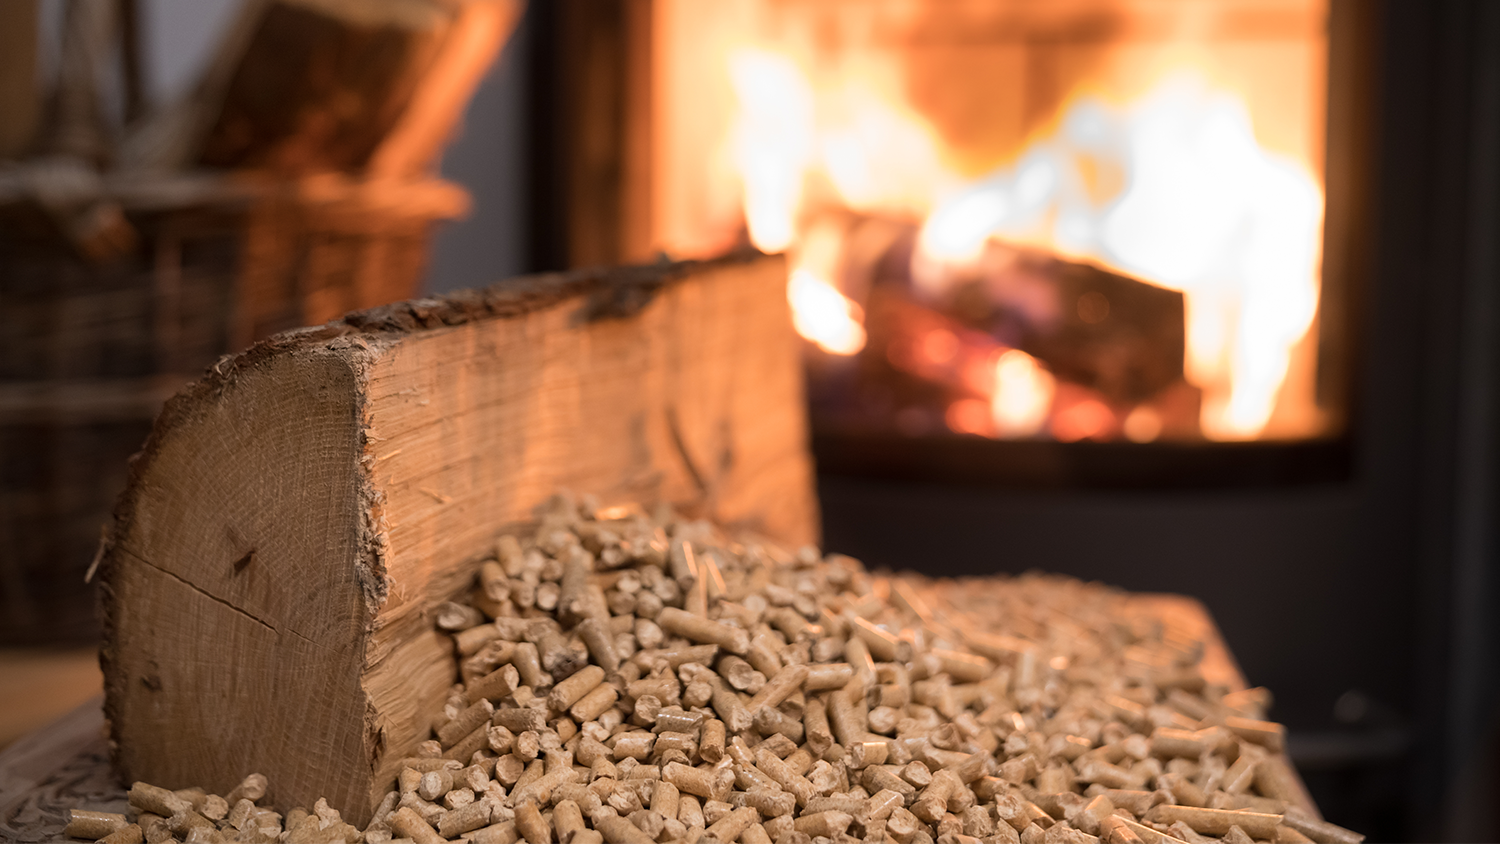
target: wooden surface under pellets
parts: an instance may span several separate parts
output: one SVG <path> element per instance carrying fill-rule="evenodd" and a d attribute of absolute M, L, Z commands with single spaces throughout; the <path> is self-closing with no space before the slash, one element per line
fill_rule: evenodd
<path fill-rule="evenodd" d="M 405 761 L 368 826 L 357 830 L 324 801 L 280 814 L 257 804 L 268 783 L 253 775 L 227 796 L 133 785 L 126 812 L 76 805 L 75 837 L 116 841 L 314 841 L 631 842 L 1003 842 L 1007 844 L 1310 841 L 1354 844 L 1361 836 L 1321 820 L 1285 757 L 1281 725 L 1264 720 L 1270 693 L 1245 687 L 1205 614 L 1190 598 L 1130 595 L 1095 584 L 1042 575 L 956 580 L 871 576 L 856 560 L 807 548 L 791 553 L 752 538 L 729 539 L 705 522 L 557 497 L 524 535 L 502 535 L 467 596 L 439 608 L 432 619 L 453 646 L 460 670 L 427 740 Z"/>

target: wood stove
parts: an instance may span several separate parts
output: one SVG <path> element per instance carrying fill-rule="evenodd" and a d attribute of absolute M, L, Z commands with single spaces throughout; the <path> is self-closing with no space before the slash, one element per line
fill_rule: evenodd
<path fill-rule="evenodd" d="M 1357 352 L 1349 302 L 1360 293 L 1344 254 L 1362 226 L 1349 172 L 1364 160 L 1364 134 L 1347 126 L 1362 114 L 1361 23 L 1354 7 L 1320 0 L 1259 0 L 1189 7 L 1146 1 L 1082 0 L 1066 3 L 820 3 L 750 0 L 717 6 L 661 1 L 607 4 L 576 2 L 533 15 L 555 30 L 558 98 L 542 95 L 537 188 L 541 263 L 579 264 L 719 254 L 746 243 L 790 255 L 789 295 L 806 338 L 815 450 L 825 470 L 866 477 L 992 483 L 1013 487 L 1201 487 L 1334 481 L 1349 475 L 1350 357 Z"/>
<path fill-rule="evenodd" d="M 1312 116 L 1300 147 L 1323 197 L 1314 331 L 1296 342 L 1288 369 L 1318 412 L 1317 424 L 1226 440 L 1198 434 L 1128 437 L 991 437 L 978 413 L 977 433 L 955 433 L 944 409 L 920 436 L 870 417 L 813 416 L 826 544 L 872 563 L 942 573 L 1048 568 L 1136 588 L 1186 591 L 1208 602 L 1252 680 L 1284 690 L 1276 712 L 1303 738 L 1291 748 L 1321 805 L 1385 840 L 1404 837 L 1421 814 L 1462 804 L 1463 788 L 1475 789 L 1494 692 L 1495 626 L 1482 607 L 1496 598 L 1494 513 L 1496 489 L 1494 232 L 1500 203 L 1500 12 L 1476 0 L 1213 4 L 1111 3 L 1116 16 L 1087 14 L 1091 3 L 820 3 L 826 15 L 885 8 L 932 57 L 925 70 L 951 73 L 1005 38 L 1040 32 L 1037 52 L 1069 58 L 1008 65 L 1036 69 L 1037 94 L 1005 121 L 964 102 L 925 102 L 976 138 L 1003 135 L 1018 143 L 1054 135 L 1089 47 L 1137 31 L 1128 16 L 1195 10 L 1222 23 L 1194 20 L 1198 35 L 1302 42 L 1301 62 L 1283 61 L 1250 82 L 1272 88 L 1300 72 L 1299 113 Z M 663 57 L 713 46 L 665 27 L 667 17 L 758 6 L 788 16 L 813 5 L 795 2 L 695 5 L 657 0 L 568 0 L 534 5 L 529 13 L 533 222 L 530 262 L 538 269 L 692 252 L 692 239 L 660 240 L 658 222 L 717 229 L 719 239 L 697 243 L 706 252 L 749 238 L 735 195 L 723 207 L 663 206 L 650 190 L 659 169 L 679 183 L 712 182 L 650 117 L 672 93 L 652 80 L 692 88 L 707 71 L 690 62 L 664 72 Z M 893 245 L 917 240 L 923 219 L 862 212 L 847 205 L 821 226 L 869 228 Z M 1137 267 L 1054 249 L 1043 254 L 1068 273 L 1108 273 L 1097 285 L 1153 282 Z M 886 306 L 838 274 L 829 287 L 873 318 Z M 959 166 L 973 183 L 1018 172 L 1012 156 Z M 1478 841 L 1491 832 L 1482 813 L 1455 811 L 1449 835 Z M 1001 24 L 916 25 L 935 9 L 995 16 Z M 688 103 L 698 111 L 733 111 L 733 88 Z M 810 370 L 850 368 L 850 357 L 810 350 Z M 1085 294 L 1110 292 L 1077 281 L 1071 312 L 1087 327 Z M 918 300 L 927 317 L 963 317 L 950 301 Z M 1056 356 L 1017 340 L 1013 346 L 1052 370 Z M 1001 102 L 1009 75 L 993 72 L 985 91 Z M 812 43 L 839 41 L 838 27 L 810 27 Z M 1019 251 L 1038 244 L 1009 234 L 989 241 Z M 1110 407 L 1121 435 L 1129 414 Z"/>

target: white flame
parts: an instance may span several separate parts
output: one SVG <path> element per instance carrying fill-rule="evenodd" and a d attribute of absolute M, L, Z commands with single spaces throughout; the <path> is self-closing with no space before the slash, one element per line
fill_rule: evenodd
<path fill-rule="evenodd" d="M 1201 422 L 1206 435 L 1220 440 L 1253 437 L 1265 427 L 1288 369 L 1291 351 L 1310 328 L 1317 306 L 1322 195 L 1309 173 L 1258 147 L 1247 111 L 1239 98 L 1213 91 L 1194 74 L 1172 77 L 1125 111 L 1113 111 L 1095 100 L 1080 101 L 1065 115 L 1059 137 L 1037 145 L 1015 168 L 998 173 L 938 207 L 925 223 L 912 267 L 918 284 L 936 294 L 952 275 L 932 269 L 974 260 L 990 236 L 1045 243 L 1064 254 L 1093 259 L 1185 294 L 1187 311 L 1187 377 L 1206 392 Z M 1085 160 L 1096 168 L 1116 167 L 1125 174 L 1125 190 L 1107 202 L 1091 197 L 1082 171 Z"/>
<path fill-rule="evenodd" d="M 815 150 L 813 92 L 807 80 L 792 60 L 773 53 L 750 49 L 735 51 L 729 58 L 730 78 L 741 109 L 734 131 L 733 153 L 742 178 L 746 222 L 752 242 L 764 252 L 784 252 L 794 241 L 796 216 L 801 206 L 804 170 L 813 162 Z"/>
<path fill-rule="evenodd" d="M 936 136 L 921 117 L 881 91 L 897 86 L 880 66 L 849 67 L 835 80 L 816 89 L 796 62 L 785 55 L 765 49 L 746 47 L 732 51 L 728 60 L 730 81 L 739 109 L 731 135 L 731 151 L 741 181 L 746 222 L 751 241 L 764 252 L 783 252 L 798 238 L 797 217 L 804 203 L 808 176 L 819 173 L 844 207 L 859 211 L 926 215 L 938 195 L 960 183 L 941 163 Z"/>
<path fill-rule="evenodd" d="M 863 314 L 858 305 L 846 297 L 832 284 L 818 277 L 806 269 L 796 269 L 791 273 L 788 284 L 788 300 L 791 306 L 794 326 L 799 334 L 831 354 L 853 355 L 862 349 L 867 338 L 862 323 Z"/>

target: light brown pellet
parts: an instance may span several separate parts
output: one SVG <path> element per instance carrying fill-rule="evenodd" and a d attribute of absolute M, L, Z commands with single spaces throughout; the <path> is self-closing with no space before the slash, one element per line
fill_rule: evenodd
<path fill-rule="evenodd" d="M 97 840 L 124 828 L 129 825 L 125 816 L 121 814 L 77 809 L 69 809 L 69 821 L 64 830 L 64 834 L 71 837 Z"/>
<path fill-rule="evenodd" d="M 478 652 L 488 643 L 500 637 L 501 633 L 497 627 L 491 624 L 471 628 L 454 634 L 455 648 L 461 656 L 470 656 Z"/>
<path fill-rule="evenodd" d="M 809 692 L 844 688 L 853 677 L 854 669 L 849 663 L 834 663 L 807 665 L 807 676 L 802 687 Z"/>
<path fill-rule="evenodd" d="M 659 713 L 653 729 L 657 732 L 675 732 L 697 736 L 706 719 L 702 713 L 671 710 L 665 710 Z"/>
<path fill-rule="evenodd" d="M 867 726 L 862 710 L 864 704 L 863 687 L 857 675 L 844 689 L 831 693 L 827 699 L 827 713 L 831 729 L 839 744 L 846 747 L 863 738 Z"/>
<path fill-rule="evenodd" d="M 756 748 L 755 758 L 755 766 L 776 781 L 781 787 L 795 796 L 799 804 L 804 804 L 815 795 L 816 790 L 810 781 L 796 772 L 784 761 L 762 746 Z"/>
<path fill-rule="evenodd" d="M 98 844 L 142 844 L 145 840 L 143 830 L 139 824 L 128 824 L 98 839 Z"/>
<path fill-rule="evenodd" d="M 508 708 L 496 709 L 490 721 L 497 726 L 503 726 L 514 734 L 518 734 L 529 731 L 537 732 L 546 728 L 544 715 L 540 710 L 529 708 Z"/>
<path fill-rule="evenodd" d="M 569 711 L 574 720 L 583 723 L 595 720 L 614 706 L 618 698 L 618 694 L 613 686 L 606 684 L 601 684 L 596 686 L 573 706 Z"/>
<path fill-rule="evenodd" d="M 765 675 L 758 671 L 745 660 L 735 656 L 727 656 L 719 662 L 718 670 L 721 677 L 732 688 L 738 691 L 754 694 L 764 687 L 766 680 Z"/>
<path fill-rule="evenodd" d="M 658 779 L 653 786 L 650 802 L 650 808 L 665 818 L 674 819 L 678 817 L 680 802 L 680 792 L 674 784 L 664 779 Z"/>
<path fill-rule="evenodd" d="M 674 670 L 683 665 L 690 664 L 705 666 L 712 662 L 719 649 L 716 644 L 686 646 L 677 648 L 644 650 L 638 652 L 631 657 L 632 661 L 649 670 L 659 665 L 664 665 Z"/>
<path fill-rule="evenodd" d="M 1225 772 L 1220 787 L 1225 793 L 1232 795 L 1245 791 L 1252 783 L 1260 757 L 1257 752 L 1258 748 L 1246 747 L 1236 760 Z"/>
<path fill-rule="evenodd" d="M 1274 752 L 1281 752 L 1284 748 L 1285 729 L 1281 724 L 1265 721 L 1239 717 L 1227 717 L 1224 722 L 1224 726 L 1241 738 L 1260 744 Z"/>
<path fill-rule="evenodd" d="M 836 811 L 826 811 L 803 815 L 795 820 L 794 825 L 797 832 L 816 837 L 834 838 L 843 834 L 853 821 L 853 817 L 847 813 Z"/>
<path fill-rule="evenodd" d="M 883 764 L 887 758 L 889 746 L 885 741 L 858 741 L 848 746 L 848 767 L 855 769 L 862 769 L 871 765 Z"/>
<path fill-rule="evenodd" d="M 694 795 L 704 799 L 718 799 L 728 793 L 727 784 L 716 772 L 724 769 L 709 769 L 697 768 L 675 762 L 667 765 L 662 772 L 662 778 L 676 787 L 681 793 Z"/>
<path fill-rule="evenodd" d="M 702 829 L 707 826 L 703 815 L 699 798 L 693 794 L 682 793 L 679 797 L 679 804 L 678 819 L 690 829 Z"/>
<path fill-rule="evenodd" d="M 578 775 L 570 765 L 543 772 L 540 776 L 524 783 L 519 781 L 509 797 L 509 803 L 513 808 L 527 802 L 547 803 L 554 789 L 575 779 Z"/>
<path fill-rule="evenodd" d="M 438 739 L 445 750 L 470 734 L 481 725 L 490 720 L 495 709 L 489 700 L 481 698 L 463 710 L 453 719 L 442 726 L 437 732 Z"/>
<path fill-rule="evenodd" d="M 625 818 L 616 815 L 600 817 L 594 820 L 595 828 L 601 833 L 604 840 L 616 844 L 656 844 L 653 839 Z"/>
<path fill-rule="evenodd" d="M 596 665 L 590 665 L 582 668 L 556 684 L 548 695 L 548 704 L 554 712 L 563 712 L 594 690 L 604 681 L 605 669 Z"/>
<path fill-rule="evenodd" d="M 1288 807 L 1282 822 L 1287 827 L 1314 841 L 1332 844 L 1360 844 L 1365 836 L 1326 821 L 1316 819 L 1297 807 Z M 1257 835 L 1255 830 L 1242 825 L 1245 831 L 1256 837 L 1265 838 L 1270 836 Z"/>
<path fill-rule="evenodd" d="M 761 823 L 757 822 L 749 825 L 741 834 L 738 840 L 742 844 L 773 844 L 773 840 L 765 828 Z"/>
<path fill-rule="evenodd" d="M 441 769 L 423 774 L 415 791 L 423 800 L 436 801 L 451 790 L 454 780 L 454 772 L 448 769 Z"/>
<path fill-rule="evenodd" d="M 1100 823 L 1100 836 L 1106 844 L 1145 844 L 1125 819 L 1114 814 L 1103 819 Z"/>
<path fill-rule="evenodd" d="M 1228 832 L 1229 826 L 1238 826 L 1254 838 L 1264 840 L 1271 838 L 1283 818 L 1277 816 L 1243 811 L 1233 811 L 1162 804 L 1155 807 L 1145 815 L 1146 820 L 1158 823 L 1169 824 L 1180 821 L 1199 833 L 1221 837 Z"/>
<path fill-rule="evenodd" d="M 465 833 L 471 832 L 489 824 L 491 820 L 490 804 L 484 802 L 472 802 L 461 807 L 444 812 L 439 821 L 438 832 L 443 839 L 453 839 Z"/>
<path fill-rule="evenodd" d="M 820 696 L 809 696 L 803 711 L 804 736 L 808 746 L 816 757 L 821 757 L 833 743 L 833 737 L 826 713 L 825 699 Z"/>
<path fill-rule="evenodd" d="M 989 660 L 977 655 L 942 649 L 933 649 L 930 653 L 938 659 L 941 669 L 958 682 L 973 683 L 982 680 L 989 675 L 993 667 Z"/>
<path fill-rule="evenodd" d="M 626 758 L 633 758 L 637 760 L 644 760 L 649 757 L 656 737 L 653 733 L 642 731 L 637 731 L 616 736 L 613 751 L 613 757 L 616 762 Z"/>
<path fill-rule="evenodd" d="M 517 668 L 511 664 L 506 664 L 469 684 L 466 690 L 466 696 L 471 705 L 481 700 L 498 701 L 513 694 L 520 684 L 520 677 Z"/>
<path fill-rule="evenodd" d="M 478 610 L 473 607 L 452 602 L 446 602 L 437 608 L 435 615 L 435 624 L 439 629 L 451 632 L 462 631 L 479 625 L 484 622 L 484 617 Z"/>
<path fill-rule="evenodd" d="M 520 642 L 515 645 L 512 663 L 518 670 L 522 683 L 534 689 L 550 685 L 551 679 L 543 670 L 538 650 L 535 644 L 530 642 Z"/>
<path fill-rule="evenodd" d="M 745 630 L 727 625 L 672 607 L 665 607 L 656 621 L 665 630 L 701 644 L 714 644 L 733 654 L 744 655 L 750 647 L 750 636 Z"/>
<path fill-rule="evenodd" d="M 733 810 L 725 816 L 709 826 L 706 831 L 706 836 L 720 841 L 731 842 L 737 840 L 744 831 L 751 825 L 758 822 L 760 816 L 755 808 L 746 807 Z"/>
<path fill-rule="evenodd" d="M 796 744 L 800 744 L 804 739 L 805 730 L 802 722 L 786 715 L 778 709 L 770 707 L 761 707 L 752 718 L 752 725 L 756 731 L 764 735 L 777 734 L 783 736 Z"/>
<path fill-rule="evenodd" d="M 425 820 L 410 807 L 404 807 L 399 809 L 390 816 L 389 823 L 391 830 L 399 836 L 411 839 L 416 844 L 446 844 L 445 839 Z"/>
<path fill-rule="evenodd" d="M 904 801 L 909 801 L 915 797 L 916 789 L 889 766 L 873 766 L 865 769 L 861 779 L 867 790 L 877 792 L 887 790 L 894 791 L 902 795 Z"/>
<path fill-rule="evenodd" d="M 762 707 L 776 707 L 801 688 L 807 677 L 809 671 L 805 665 L 787 665 L 771 677 L 746 705 L 753 717 Z"/>
<path fill-rule="evenodd" d="M 515 807 L 515 826 L 517 830 L 528 844 L 548 844 L 551 840 L 551 830 L 536 804 L 529 801 Z"/>
<path fill-rule="evenodd" d="M 913 655 L 912 644 L 900 639 L 895 635 L 880 628 L 863 618 L 856 617 L 850 620 L 850 629 L 869 649 L 870 654 L 876 659 L 882 662 L 910 662 Z"/>
<path fill-rule="evenodd" d="M 577 834 L 586 828 L 582 813 L 578 803 L 569 799 L 557 800 L 553 806 L 552 821 L 557 840 L 561 844 L 571 844 Z"/>
<path fill-rule="evenodd" d="M 734 691 L 715 676 L 711 679 L 712 690 L 711 704 L 729 732 L 738 733 L 748 729 L 752 723 L 752 716 Z"/>
<path fill-rule="evenodd" d="M 796 808 L 796 801 L 794 795 L 786 791 L 766 789 L 759 789 L 750 791 L 735 791 L 730 794 L 730 805 L 737 807 L 750 807 L 766 818 L 792 815 Z"/>
<path fill-rule="evenodd" d="M 610 676 L 619 670 L 620 660 L 613 643 L 613 637 L 604 622 L 592 616 L 581 622 L 575 629 L 596 664 L 604 669 Z"/>
<path fill-rule="evenodd" d="M 166 817 L 192 809 L 190 803 L 169 790 L 138 781 L 132 785 L 128 795 L 128 801 L 132 807 Z"/>
<path fill-rule="evenodd" d="M 724 722 L 717 719 L 706 719 L 703 723 L 700 734 L 699 745 L 699 754 L 707 763 L 716 763 L 723 757 L 725 752 L 726 730 Z"/>
<path fill-rule="evenodd" d="M 1156 755 L 1169 758 L 1178 757 L 1197 759 L 1206 749 L 1202 735 L 1195 731 L 1166 728 L 1157 728 L 1151 736 L 1151 752 Z"/>

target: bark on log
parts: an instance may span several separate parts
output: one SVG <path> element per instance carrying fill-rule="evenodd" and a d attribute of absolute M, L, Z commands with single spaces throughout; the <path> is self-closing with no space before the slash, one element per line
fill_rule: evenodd
<path fill-rule="evenodd" d="M 440 300 L 418 300 L 349 315 L 339 322 L 280 335 L 220 364 L 166 406 L 133 469 L 100 570 L 104 596 L 106 707 L 121 776 L 176 788 L 195 784 L 222 793 L 251 770 L 268 775 L 281 810 L 325 796 L 358 825 L 389 787 L 401 758 L 414 754 L 455 675 L 455 664 L 432 626 L 430 610 L 465 587 L 503 524 L 524 520 L 559 486 L 634 500 L 667 500 L 793 544 L 815 540 L 817 524 L 797 346 L 786 305 L 781 259 L 739 259 L 527 279 Z"/>

